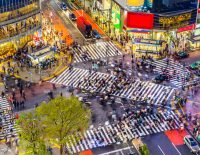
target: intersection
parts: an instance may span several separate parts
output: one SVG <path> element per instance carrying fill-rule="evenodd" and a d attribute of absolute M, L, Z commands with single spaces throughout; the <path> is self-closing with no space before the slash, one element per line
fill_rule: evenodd
<path fill-rule="evenodd" d="M 179 38 L 184 44 L 174 48 L 170 43 L 174 41 L 171 33 L 171 42 L 163 44 L 163 51 L 155 52 L 149 47 L 143 50 L 141 45 L 136 51 L 137 41 L 140 44 L 144 43 L 151 47 L 152 42 L 155 43 L 157 49 L 161 48 L 160 41 L 163 41 L 162 34 L 159 41 L 143 38 L 152 32 L 138 33 L 134 34 L 137 29 L 121 28 L 127 31 L 118 33 L 117 20 L 116 5 L 112 5 L 115 11 L 111 10 L 112 15 L 107 18 L 116 18 L 116 19 L 109 22 L 104 22 L 103 19 L 94 18 L 97 14 L 91 15 L 88 10 L 90 7 L 88 0 L 82 9 L 74 3 L 70 2 L 71 6 L 64 1 L 52 0 L 46 0 L 41 2 L 43 10 L 42 14 L 43 24 L 42 32 L 39 32 L 33 37 L 34 42 L 25 45 L 21 48 L 9 59 L 1 62 L 1 82 L 0 113 L 1 123 L 0 138 L 13 155 L 16 147 L 8 145 L 18 139 L 20 128 L 17 124 L 16 121 L 23 112 L 30 112 L 35 110 L 43 102 L 47 103 L 57 96 L 62 96 L 67 98 L 74 96 L 80 101 L 83 107 L 91 110 L 91 118 L 89 122 L 89 127 L 85 130 L 80 129 L 69 134 L 66 138 L 67 139 L 65 151 L 66 154 L 75 154 L 79 155 L 84 154 L 110 155 L 121 154 L 134 155 L 139 154 L 138 146 L 132 141 L 141 139 L 142 145 L 146 145 L 151 155 L 192 155 L 189 148 L 184 144 L 184 136 L 189 135 L 195 138 L 198 143 L 199 125 L 199 88 L 200 80 L 199 75 L 195 73 L 199 68 L 194 69 L 190 67 L 200 60 L 199 50 L 186 52 L 190 55 L 184 58 L 178 59 L 174 58 L 173 50 L 180 48 L 179 51 L 187 48 L 185 41 L 184 35 Z M 71 14 L 74 14 L 76 18 L 82 17 L 88 22 L 85 22 L 85 31 L 92 28 L 91 35 L 89 39 L 86 32 L 82 32 L 77 22 L 71 19 Z M 59 146 L 52 142 L 52 154 L 59 155 Z M 36 51 L 38 58 L 32 58 L 31 51 Z M 106 30 L 96 23 L 102 22 L 105 27 L 107 26 Z M 93 30 L 97 31 L 100 38 L 95 37 Z M 149 7 L 153 7 L 151 3 L 143 3 Z M 45 53 L 48 46 L 51 50 Z M 45 37 L 39 37 L 40 33 Z M 63 4 L 67 5 L 65 10 Z M 107 33 L 107 28 L 111 31 Z M 126 33 L 131 33 L 130 37 Z M 141 51 L 138 55 L 137 50 Z"/>

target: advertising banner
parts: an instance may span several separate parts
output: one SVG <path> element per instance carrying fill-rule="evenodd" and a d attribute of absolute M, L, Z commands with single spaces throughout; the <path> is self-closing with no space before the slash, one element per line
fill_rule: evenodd
<path fill-rule="evenodd" d="M 130 9 L 136 12 L 148 12 L 149 11 L 150 13 L 152 6 L 153 0 L 127 0 L 127 6 L 132 8 Z"/>
<path fill-rule="evenodd" d="M 188 31 L 196 29 L 195 28 L 195 24 L 191 24 L 193 25 L 189 25 L 184 27 L 179 28 L 177 32 L 179 33 L 180 32 Z"/>
<path fill-rule="evenodd" d="M 154 14 L 142 13 L 128 12 L 127 15 L 126 21 L 127 25 L 125 25 L 129 28 L 133 28 L 146 29 L 153 29 Z"/>
<path fill-rule="evenodd" d="M 196 19 L 197 11 L 195 8 L 195 10 L 186 12 L 187 13 L 182 13 L 175 15 L 161 15 L 163 14 L 159 15 L 160 14 L 156 15 L 155 14 L 154 23 L 154 28 L 167 30 L 172 29 L 176 29 L 190 25 L 194 24 L 196 23 Z"/>

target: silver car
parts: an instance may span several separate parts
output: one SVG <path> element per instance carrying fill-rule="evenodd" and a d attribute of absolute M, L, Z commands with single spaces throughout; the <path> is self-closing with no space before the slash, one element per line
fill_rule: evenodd
<path fill-rule="evenodd" d="M 184 138 L 184 142 L 188 147 L 191 151 L 191 152 L 196 153 L 200 151 L 200 148 L 198 144 L 195 139 L 191 136 L 190 135 L 186 135 Z"/>

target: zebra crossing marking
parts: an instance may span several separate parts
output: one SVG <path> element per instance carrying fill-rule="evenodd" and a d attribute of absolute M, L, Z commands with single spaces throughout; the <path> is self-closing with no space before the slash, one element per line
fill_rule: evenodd
<path fill-rule="evenodd" d="M 74 63 L 82 62 L 92 60 L 90 59 L 94 60 L 102 58 L 115 56 L 120 55 L 122 55 L 122 51 L 121 53 L 118 48 L 110 41 L 106 42 L 98 42 L 94 44 L 91 44 L 83 46 L 76 48 L 73 49 L 74 57 Z"/>
<path fill-rule="evenodd" d="M 10 138 L 12 135 L 17 136 L 17 130 L 14 126 L 16 125 L 10 120 L 12 120 L 11 115 L 13 114 L 9 114 L 11 107 L 11 106 L 5 97 L 4 98 L 0 97 L 0 98 L 1 114 L 0 114 L 2 126 L 2 131 L 0 133 L 0 139 L 4 139 L 6 135 L 7 138 Z M 12 133 L 11 131 L 12 128 Z"/>
<path fill-rule="evenodd" d="M 139 118 L 144 122 L 136 125 L 134 122 L 134 118 L 129 118 L 123 121 L 113 124 L 107 124 L 103 126 L 102 125 L 95 128 L 90 129 L 86 130 L 83 134 L 81 133 L 69 136 L 69 144 L 67 144 L 68 150 L 71 150 L 71 153 L 76 153 L 89 149 L 111 145 L 115 143 L 126 143 L 127 141 L 131 141 L 132 139 L 149 135 L 169 130 L 178 128 L 180 127 L 179 123 L 174 126 L 171 126 L 167 120 L 168 116 L 173 116 L 175 122 L 175 118 L 178 122 L 180 120 L 179 119 L 173 111 L 172 111 L 167 114 L 163 112 L 146 116 Z M 77 135 L 81 137 L 81 139 L 78 143 L 76 139 Z M 156 126 L 155 121 L 159 121 L 158 122 Z M 149 125 L 152 124 L 151 126 Z"/>
<path fill-rule="evenodd" d="M 149 64 L 151 64 L 155 66 L 154 72 L 162 73 L 163 68 L 164 69 L 168 70 L 169 74 L 171 75 L 170 82 L 176 86 L 178 87 L 182 87 L 184 83 L 184 80 L 181 79 L 185 79 L 186 74 L 190 75 L 190 71 L 181 64 L 180 63 L 173 60 L 174 59 L 169 59 L 169 63 L 167 63 L 167 61 L 163 59 L 161 60 L 153 61 L 147 60 L 145 61 Z M 176 71 L 176 75 L 173 75 L 173 71 L 175 70 Z M 177 73 L 180 78 L 178 80 L 177 77 Z"/>
<path fill-rule="evenodd" d="M 66 70 L 59 76 L 50 80 L 50 82 L 67 86 L 72 86 L 76 88 L 80 88 L 87 91 L 96 92 L 106 93 L 110 89 L 114 82 L 116 77 L 113 75 L 108 74 L 99 72 L 94 72 L 90 74 L 88 70 L 77 68 L 73 68 L 73 70 Z M 146 103 L 154 102 L 155 105 L 159 105 L 170 100 L 175 91 L 175 89 L 171 87 L 161 85 L 149 82 L 150 81 L 144 81 L 136 80 L 132 82 L 128 85 L 129 86 L 124 87 L 119 90 L 114 91 L 111 95 L 132 100 L 142 101 L 146 100 L 148 102 Z M 102 80 L 104 80 L 105 85 L 98 86 L 97 84 Z M 93 84 L 88 84 L 89 79 Z"/>

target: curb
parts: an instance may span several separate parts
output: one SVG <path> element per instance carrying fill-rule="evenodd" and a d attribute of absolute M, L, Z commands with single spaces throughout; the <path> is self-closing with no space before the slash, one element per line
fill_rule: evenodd
<path fill-rule="evenodd" d="M 52 76 L 44 78 L 44 79 L 41 80 L 43 81 L 48 81 L 53 78 L 57 76 L 62 73 L 62 72 L 68 68 L 68 66 L 66 66 L 64 67 L 55 74 L 52 75 Z"/>

